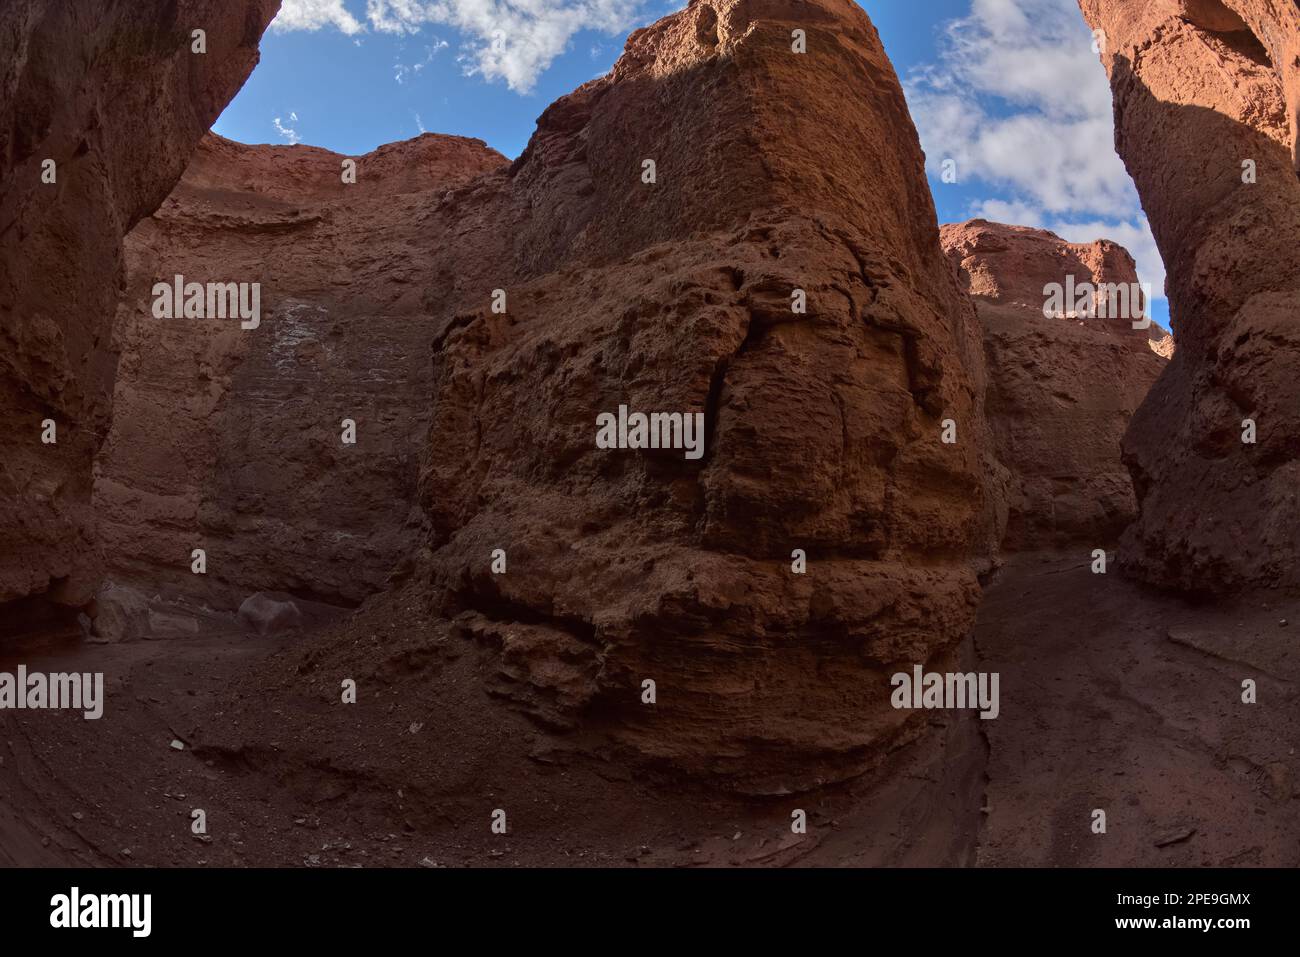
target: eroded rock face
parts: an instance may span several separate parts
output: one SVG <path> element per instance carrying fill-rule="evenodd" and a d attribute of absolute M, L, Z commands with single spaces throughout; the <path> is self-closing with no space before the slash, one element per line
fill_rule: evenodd
<path fill-rule="evenodd" d="M 1050 232 L 977 220 L 941 227 L 942 244 L 973 298 L 983 331 L 988 373 L 986 411 L 998 460 L 1011 471 L 1008 527 L 1003 549 L 1016 550 L 1083 545 L 1094 547 L 1112 546 L 1137 513 L 1131 478 L 1121 460 L 1120 442 L 1132 415 L 1166 365 L 1150 330 L 1135 329 L 1133 319 L 1115 315 L 1072 318 L 1073 306 L 1057 318 L 1046 318 L 1049 285 L 1080 287 L 1114 284 L 1131 290 L 1138 282 L 1134 260 L 1120 245 L 1103 240 L 1088 244 L 1070 244 Z"/>
<path fill-rule="evenodd" d="M 1138 188 L 1168 271 L 1168 292 L 1179 345 L 1170 367 L 1136 415 L 1123 445 L 1139 498 L 1140 516 L 1123 543 L 1121 558 L 1131 572 L 1149 581 L 1186 589 L 1223 590 L 1251 583 L 1300 587 L 1300 446 L 1300 326 L 1300 186 L 1295 169 L 1297 78 L 1300 7 L 1283 0 L 1079 0 L 1089 24 L 1107 34 L 1104 56 L 1115 98 L 1116 145 Z M 1244 443 L 1245 419 L 1257 423 L 1257 442 Z"/>
<path fill-rule="evenodd" d="M 115 359 L 110 348 L 111 319 L 122 281 L 120 240 L 136 221 L 156 208 L 180 176 L 193 148 L 256 64 L 258 38 L 280 4 L 275 0 L 141 0 L 87 15 L 80 5 L 49 0 L 7 0 L 0 9 L 0 414 L 6 422 L 0 452 L 0 602 L 40 595 L 74 606 L 91 600 L 98 574 L 90 512 L 92 458 L 107 427 Z M 193 29 L 205 30 L 206 53 L 193 53 Z M 56 443 L 42 443 L 42 422 L 54 420 Z"/>
<path fill-rule="evenodd" d="M 116 321 L 120 363 L 113 421 L 96 470 L 95 504 L 111 576 L 231 611 L 252 591 L 277 590 L 338 604 L 355 603 L 383 586 L 395 565 L 419 547 L 422 519 L 415 492 L 431 414 L 431 347 L 445 318 L 452 285 L 481 245 L 459 240 L 456 223 L 437 212 L 445 192 L 507 161 L 477 140 L 427 135 L 351 159 L 314 147 L 243 146 L 209 134 L 170 198 L 126 239 L 130 283 Z M 246 283 L 250 306 L 254 282 L 259 286 L 260 319 L 197 317 L 156 318 L 154 284 L 174 285 L 177 275 L 205 286 L 209 283 Z M 191 555 L 197 547 L 206 553 L 205 574 L 194 574 Z M 345 160 L 355 163 L 355 183 L 344 183 Z"/>
<path fill-rule="evenodd" d="M 357 184 L 340 182 L 341 156 L 309 148 L 244 147 L 209 137 L 169 201 L 129 237 L 130 283 L 118 326 L 124 358 L 95 494 L 116 575 L 232 607 L 252 590 L 355 601 L 383 587 L 402 558 L 400 573 L 460 635 L 498 650 L 499 672 L 486 683 L 548 726 L 597 736 L 641 757 L 777 792 L 857 773 L 925 727 L 925 715 L 889 707 L 891 673 L 948 661 L 968 631 L 1003 520 L 1003 474 L 992 459 L 982 407 L 985 386 L 979 324 L 942 252 L 918 142 L 897 79 L 865 14 L 848 0 L 732 2 L 693 5 L 633 35 L 614 70 L 548 107 L 526 152 L 512 164 L 476 142 L 429 135 L 357 158 Z M 155 319 L 152 286 L 179 273 L 187 281 L 260 282 L 263 317 L 255 330 L 230 319 Z M 598 448 L 597 417 L 620 410 L 699 417 L 698 450 Z M 207 550 L 206 575 L 190 574 L 194 547 Z M 340 442 L 344 417 L 356 422 L 357 445 Z M 791 50 L 794 29 L 806 31 L 807 54 Z M 941 441 L 949 419 L 958 441 Z"/>
<path fill-rule="evenodd" d="M 437 212 L 482 254 L 463 264 L 435 357 L 433 416 L 421 497 L 433 527 L 425 562 L 462 631 L 499 647 L 513 695 L 551 723 L 605 730 L 643 756 L 775 791 L 858 772 L 924 724 L 918 714 L 889 707 L 889 675 L 902 665 L 944 661 L 968 630 L 998 533 L 999 488 L 981 411 L 984 383 L 979 328 L 941 250 L 919 145 L 896 77 L 865 14 L 854 3 L 733 0 L 692 5 L 631 36 L 615 69 L 548 108 L 526 152 L 511 167 L 454 191 Z M 598 416 L 632 412 L 701 414 L 704 452 L 597 448 Z M 794 29 L 806 30 L 807 54 L 791 52 Z M 493 289 L 509 295 L 504 315 L 490 309 Z M 940 441 L 945 418 L 957 425 L 956 445 Z M 794 551 L 807 553 L 807 573 L 792 572 Z M 795 289 L 806 293 L 806 314 L 792 311 Z M 655 182 L 643 181 L 646 159 L 655 161 Z"/>

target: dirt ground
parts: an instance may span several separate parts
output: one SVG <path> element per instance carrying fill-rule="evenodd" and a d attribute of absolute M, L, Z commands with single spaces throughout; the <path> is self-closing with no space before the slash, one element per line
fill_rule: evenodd
<path fill-rule="evenodd" d="M 104 671 L 108 698 L 102 720 L 59 711 L 0 711 L 0 865 L 415 866 L 1280 865 L 1300 865 L 1296 682 L 1300 664 L 1291 639 L 1300 605 L 1258 596 L 1227 606 L 1190 604 L 1090 570 L 1086 555 L 1036 555 L 1011 560 L 989 587 L 965 666 L 1000 673 L 1001 715 L 983 722 L 970 713 L 933 712 L 927 735 L 851 785 L 774 799 L 738 798 L 684 783 L 666 771 L 631 769 L 578 736 L 549 734 L 490 694 L 495 656 L 431 617 L 408 592 L 389 592 L 324 630 L 274 640 L 221 631 L 186 639 L 91 645 L 76 635 L 49 635 L 0 652 L 0 670 Z M 358 682 L 357 704 L 339 703 L 344 678 Z M 807 835 L 790 832 L 793 810 L 807 811 Z M 1258 682 L 1258 704 L 1240 700 L 1245 678 Z M 207 834 L 191 833 L 193 810 L 206 813 Z M 495 809 L 506 811 L 507 834 L 490 830 Z M 1093 834 L 1093 810 L 1106 811 L 1106 834 Z"/>

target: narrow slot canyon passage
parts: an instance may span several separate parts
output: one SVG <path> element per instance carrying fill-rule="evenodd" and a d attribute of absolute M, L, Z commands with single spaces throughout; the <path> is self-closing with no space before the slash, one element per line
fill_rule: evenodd
<path fill-rule="evenodd" d="M 272 0 L 145 2 L 75 36 L 59 4 L 22 0 L 24 17 L 0 11 L 0 54 L 21 65 L 0 89 L 2 407 L 15 428 L 4 437 L 0 519 L 0 688 L 0 866 L 1293 867 L 1300 865 L 1295 504 L 1300 198 L 1294 155 L 1300 12 L 1261 0 L 1078 0 L 1115 94 L 1115 144 L 1151 220 L 1177 336 L 1152 323 L 1135 253 L 1111 238 L 1075 243 L 1050 230 L 974 217 L 941 226 L 909 97 L 866 10 L 849 0 L 698 0 L 631 34 L 615 67 L 544 107 L 527 147 L 513 160 L 474 137 L 426 133 L 353 156 L 314 146 L 240 144 L 211 130 L 253 69 Z M 20 675 L 103 675 L 102 711 L 21 703 Z M 204 58 L 187 53 L 191 24 L 206 23 Z M 41 191 L 45 156 L 55 155 L 59 179 Z"/>

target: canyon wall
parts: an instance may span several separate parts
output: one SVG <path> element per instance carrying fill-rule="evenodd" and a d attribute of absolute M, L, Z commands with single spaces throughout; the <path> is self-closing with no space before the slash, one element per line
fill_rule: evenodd
<path fill-rule="evenodd" d="M 129 282 L 115 325 L 121 355 L 112 425 L 97 466 L 94 501 L 112 583 L 230 611 L 252 592 L 267 590 L 349 605 L 382 588 L 394 566 L 419 546 L 422 518 L 415 492 L 431 414 L 432 344 L 455 281 L 479 249 L 458 239 L 456 222 L 438 212 L 444 193 L 508 161 L 476 140 L 427 135 L 351 159 L 314 147 L 245 146 L 209 134 L 172 194 L 126 241 Z M 258 285 L 260 313 L 256 322 L 235 315 L 156 318 L 154 284 L 173 286 L 177 275 L 206 289 L 209 283 L 241 283 Z M 198 547 L 207 554 L 204 574 L 194 574 L 191 554 Z M 355 443 L 345 443 L 346 420 L 355 425 Z"/>
<path fill-rule="evenodd" d="M 551 725 L 605 729 L 640 756 L 774 792 L 854 774 L 924 727 L 924 717 L 889 707 L 891 672 L 948 659 L 969 628 L 1000 532 L 1003 474 L 992 460 L 983 414 L 984 374 L 978 322 L 942 252 L 919 144 L 897 78 L 865 13 L 847 0 L 698 2 L 632 35 L 614 70 L 547 108 L 525 153 L 505 172 L 451 192 L 446 213 L 481 247 L 435 349 L 433 415 L 421 494 L 432 528 L 423 564 L 462 633 L 500 648 L 507 692 Z M 703 450 L 598 448 L 598 417 L 620 412 L 700 414 Z M 508 293 L 506 312 L 492 311 L 492 290 Z"/>
<path fill-rule="evenodd" d="M 511 164 L 477 142 L 429 135 L 357 158 L 357 183 L 341 183 L 341 156 L 306 147 L 246 147 L 209 137 L 172 197 L 129 237 L 130 280 L 117 325 L 122 355 L 113 425 L 100 462 L 95 495 L 116 580 L 232 608 L 248 591 L 270 589 L 334 601 L 357 601 L 393 582 L 421 595 L 461 636 L 500 651 L 493 686 L 547 726 L 601 732 L 639 756 L 772 791 L 854 774 L 926 727 L 923 716 L 889 707 L 893 671 L 949 660 L 969 630 L 1005 517 L 1003 470 L 994 462 L 983 413 L 984 367 L 978 322 L 942 251 L 921 152 L 897 78 L 866 15 L 848 0 L 698 2 L 632 35 L 614 70 L 547 107 L 525 152 Z M 261 282 L 263 315 L 256 330 L 229 319 L 156 319 L 154 283 Z M 598 448 L 597 417 L 620 410 L 699 417 L 699 450 Z M 206 575 L 190 574 L 191 549 L 206 549 Z M 341 442 L 342 418 L 356 422 L 356 445 Z"/>
<path fill-rule="evenodd" d="M 153 211 L 179 179 L 193 149 L 257 62 L 259 38 L 278 7 L 278 0 L 146 0 L 89 5 L 56 0 L 8 0 L 0 10 L 0 414 L 7 424 L 0 446 L 0 603 L 38 596 L 74 607 L 90 601 L 99 573 L 90 509 L 93 457 L 107 429 L 115 361 L 110 344 L 112 317 L 122 281 L 121 239 L 139 219 Z M 205 30 L 205 53 L 194 52 L 194 29 Z M 53 419 L 53 435 L 42 427 Z"/>
<path fill-rule="evenodd" d="M 597 730 L 640 757 L 778 792 L 858 773 L 925 728 L 924 716 L 889 707 L 889 675 L 917 664 L 941 669 L 955 661 L 1011 511 L 1010 549 L 1108 541 L 1134 516 L 1130 485 L 1114 466 L 1116 436 L 1162 363 L 1128 324 L 1043 320 L 1042 283 L 1068 272 L 1095 282 L 1133 282 L 1133 260 L 1112 244 L 1073 246 L 1047 234 L 981 222 L 948 229 L 942 248 L 919 146 L 897 78 L 865 13 L 847 0 L 700 0 L 632 36 L 614 69 L 547 108 L 525 153 L 511 163 L 478 141 L 427 135 L 352 158 L 309 147 L 242 146 L 208 134 L 164 203 L 155 193 L 108 219 L 115 314 L 111 343 L 100 328 L 79 355 L 102 374 L 94 393 L 68 393 L 70 420 L 96 458 L 93 501 L 112 585 L 233 610 L 250 592 L 271 590 L 345 605 L 414 581 L 459 634 L 499 652 L 494 688 L 551 728 Z M 175 282 L 257 288 L 256 317 L 158 315 L 159 289 Z M 667 413 L 699 426 L 694 447 L 606 448 L 597 424 L 633 413 Z M 225 99 L 213 94 L 193 116 L 177 107 L 190 149 Z M 250 66 L 270 9 L 255 8 L 243 22 Z M 80 537 L 89 539 L 84 502 L 67 492 Z M 120 233 L 161 201 L 128 235 L 122 268 Z M 193 573 L 193 549 L 205 550 L 204 574 Z M 233 94 L 247 71 L 222 74 Z M 180 150 L 154 173 L 186 161 Z"/>
<path fill-rule="evenodd" d="M 1129 571 L 1150 583 L 1213 592 L 1253 584 L 1300 587 L 1300 332 L 1294 320 L 1300 307 L 1300 189 L 1295 162 L 1300 31 L 1300 8 L 1288 0 L 1079 0 L 1084 16 L 1105 38 L 1102 59 L 1110 75 L 1115 104 L 1116 146 L 1136 184 L 1168 272 L 1167 289 L 1179 344 L 1170 366 L 1135 416 L 1124 443 L 1125 460 L 1133 475 L 1141 513 L 1122 543 L 1121 560 Z"/>
<path fill-rule="evenodd" d="M 1047 285 L 1075 288 L 1119 284 L 1130 290 L 1139 282 L 1134 261 L 1124 248 L 1106 240 L 1074 245 L 1046 231 L 976 220 L 941 227 L 941 241 L 975 304 L 983 332 L 989 379 L 985 405 L 996 456 L 1011 472 L 1008 527 L 1002 547 L 1008 551 L 1072 546 L 1108 547 L 1137 516 L 1132 481 L 1121 460 L 1121 440 L 1132 416 L 1167 363 L 1154 350 L 1167 348 L 1158 326 L 1134 330 L 1132 316 L 1100 315 L 1085 318 L 1075 315 L 1076 299 L 1052 319 L 1045 315 Z"/>

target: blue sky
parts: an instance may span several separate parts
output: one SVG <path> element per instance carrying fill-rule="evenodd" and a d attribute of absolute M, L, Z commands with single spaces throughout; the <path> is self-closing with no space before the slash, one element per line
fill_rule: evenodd
<path fill-rule="evenodd" d="M 281 13 L 263 39 L 261 63 L 213 128 L 220 134 L 245 143 L 306 143 L 353 155 L 426 131 L 478 137 L 511 158 L 521 153 L 546 105 L 614 65 L 629 32 L 685 5 L 683 0 L 284 0 Z M 930 179 L 941 223 L 983 217 L 1050 229 L 1074 242 L 1110 237 L 1126 246 L 1138 261 L 1141 279 L 1154 287 L 1153 319 L 1168 326 L 1162 267 L 1130 180 L 1113 151 L 1109 88 L 1074 0 L 859 0 L 876 25 L 904 85 L 930 164 Z M 956 160 L 958 183 L 941 182 L 941 163 Z"/>

